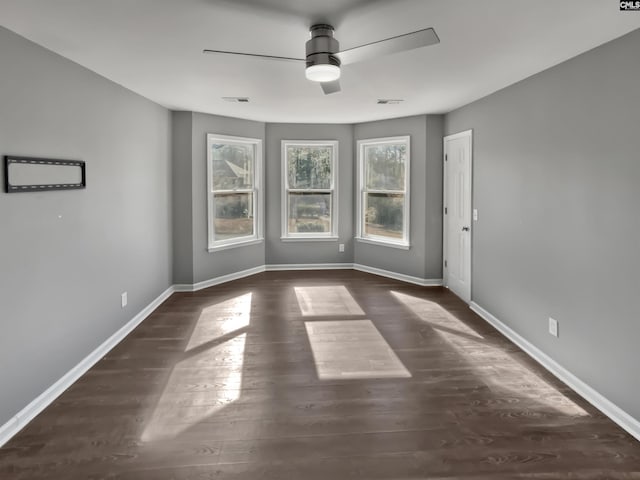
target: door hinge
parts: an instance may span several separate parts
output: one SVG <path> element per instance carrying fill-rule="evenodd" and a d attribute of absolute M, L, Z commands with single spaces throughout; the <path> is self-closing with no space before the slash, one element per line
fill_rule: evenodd
<path fill-rule="evenodd" d="M 448 264 L 446 259 L 444 262 L 445 269 L 446 267 L 447 269 Z"/>
<path fill-rule="evenodd" d="M 448 210 L 446 206 L 444 209 L 445 216 L 447 213 L 448 215 Z"/>
<path fill-rule="evenodd" d="M 449 160 L 448 159 L 448 155 L 446 153 L 445 155 L 445 161 Z"/>

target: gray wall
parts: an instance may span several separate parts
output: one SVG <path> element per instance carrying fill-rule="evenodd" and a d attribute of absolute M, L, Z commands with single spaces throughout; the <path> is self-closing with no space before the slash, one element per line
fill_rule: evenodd
<path fill-rule="evenodd" d="M 355 125 L 355 141 L 372 138 L 411 135 L 410 192 L 410 250 L 404 250 L 360 242 L 356 242 L 353 262 L 420 278 L 437 279 L 442 278 L 441 262 L 442 248 L 442 144 L 443 116 L 433 116 L 421 115 L 395 119 L 364 123 Z M 356 182 L 352 188 L 357 191 Z"/>
<path fill-rule="evenodd" d="M 425 184 L 425 201 L 424 210 L 426 218 L 425 227 L 425 279 L 441 279 L 443 275 L 442 270 L 443 234 L 442 230 L 443 224 L 443 147 L 444 125 L 444 115 L 427 115 L 426 119 L 427 131 L 426 145 L 427 153 L 426 177 Z"/>
<path fill-rule="evenodd" d="M 193 195 L 192 172 L 192 140 L 193 114 L 189 112 L 172 112 L 172 204 L 173 220 L 172 224 L 173 234 L 173 282 L 177 284 L 194 284 L 193 246 Z"/>
<path fill-rule="evenodd" d="M 267 159 L 266 168 L 267 188 L 266 237 L 267 243 L 266 264 L 342 263 L 353 263 L 353 178 L 354 172 L 353 125 L 267 124 Z M 282 223 L 281 216 L 281 196 L 282 182 L 281 159 L 281 140 L 338 140 L 338 233 L 339 241 L 297 242 L 281 242 Z M 345 252 L 341 254 L 338 250 L 338 243 L 345 244 Z"/>
<path fill-rule="evenodd" d="M 265 261 L 265 247 L 264 242 L 257 244 L 229 249 L 211 253 L 207 252 L 208 242 L 207 217 L 207 168 L 206 135 L 209 133 L 263 139 L 263 155 L 265 148 L 265 123 L 207 114 L 193 113 L 192 126 L 192 169 L 193 271 L 195 283 L 251 268 L 264 265 Z"/>
<path fill-rule="evenodd" d="M 438 115 L 418 116 L 353 125 L 343 124 L 267 124 L 234 118 L 187 112 L 174 112 L 173 138 L 174 162 L 174 280 L 178 283 L 196 283 L 265 264 L 359 263 L 421 278 L 441 279 L 442 229 L 442 138 L 445 117 Z M 206 136 L 211 133 L 260 138 L 264 140 L 265 220 L 265 243 L 207 253 Z M 407 251 L 386 247 L 354 242 L 354 227 L 356 179 L 356 139 L 396 135 L 411 135 L 411 249 Z M 281 237 L 281 140 L 338 140 L 338 163 L 339 241 L 283 242 Z M 345 253 L 340 253 L 337 246 L 345 243 Z M 189 129 L 191 133 L 191 141 L 185 141 Z"/>
<path fill-rule="evenodd" d="M 640 327 L 638 297 L 640 218 L 640 157 L 640 96 L 638 92 L 640 29 L 454 112 L 446 116 L 446 134 L 474 129 L 474 205 L 480 212 L 473 231 L 473 299 L 569 370 L 632 415 L 640 419 L 640 384 L 638 377 Z M 549 315 L 560 321 L 560 337 L 556 339 L 546 332 Z"/>
<path fill-rule="evenodd" d="M 116 331 L 172 283 L 171 256 L 170 115 L 168 111 L 79 66 L 0 27 L 0 64 L 4 66 L 0 80 L 0 155 L 7 154 L 83 160 L 87 162 L 87 188 L 83 190 L 0 195 L 0 426 L 8 420 Z M 120 306 L 120 293 L 128 290 L 129 304 L 124 310 Z"/>

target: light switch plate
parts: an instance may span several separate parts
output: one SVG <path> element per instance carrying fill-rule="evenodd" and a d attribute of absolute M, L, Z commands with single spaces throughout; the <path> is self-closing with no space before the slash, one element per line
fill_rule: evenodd
<path fill-rule="evenodd" d="M 473 220 L 476 221 L 478 220 L 478 211 L 477 209 L 473 209 Z"/>
<path fill-rule="evenodd" d="M 559 337 L 559 325 L 558 321 L 550 317 L 549 318 L 549 333 L 555 337 Z"/>

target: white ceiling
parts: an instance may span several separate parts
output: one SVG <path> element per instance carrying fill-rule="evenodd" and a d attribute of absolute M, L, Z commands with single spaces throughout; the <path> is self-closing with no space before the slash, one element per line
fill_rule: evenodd
<path fill-rule="evenodd" d="M 271 122 L 348 123 L 426 113 L 445 113 L 640 27 L 640 13 L 618 11 L 618 0 L 166 0 L 0 0 L 0 21 L 3 26 L 162 105 L 175 110 L 190 110 Z M 342 70 L 342 93 L 324 96 L 318 85 L 304 79 L 303 65 L 252 58 L 202 54 L 203 49 L 233 50 L 281 56 L 304 57 L 304 46 L 311 23 L 330 22 L 343 49 L 433 26 L 441 40 L 441 44 L 388 56 L 375 61 L 345 66 Z M 401 105 L 376 105 L 377 98 L 404 98 Z M 247 104 L 228 103 L 220 97 L 247 96 L 252 100 Z"/>

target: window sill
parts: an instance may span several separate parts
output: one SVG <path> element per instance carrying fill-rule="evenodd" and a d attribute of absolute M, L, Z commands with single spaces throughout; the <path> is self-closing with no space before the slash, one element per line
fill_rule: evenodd
<path fill-rule="evenodd" d="M 320 237 L 316 236 L 310 236 L 308 237 L 282 237 L 279 239 L 283 242 L 324 242 L 322 241 L 329 242 L 335 242 L 339 240 L 339 236 L 324 236 Z"/>
<path fill-rule="evenodd" d="M 217 245 L 212 247 L 208 247 L 208 251 L 210 253 L 234 248 L 248 246 L 263 243 L 264 239 L 259 237 L 258 239 L 252 238 L 252 239 L 230 243 Z"/>
<path fill-rule="evenodd" d="M 356 237 L 356 241 L 363 243 L 366 243 L 381 246 L 388 247 L 405 250 L 410 250 L 410 244 L 406 243 L 400 243 L 362 237 Z"/>

